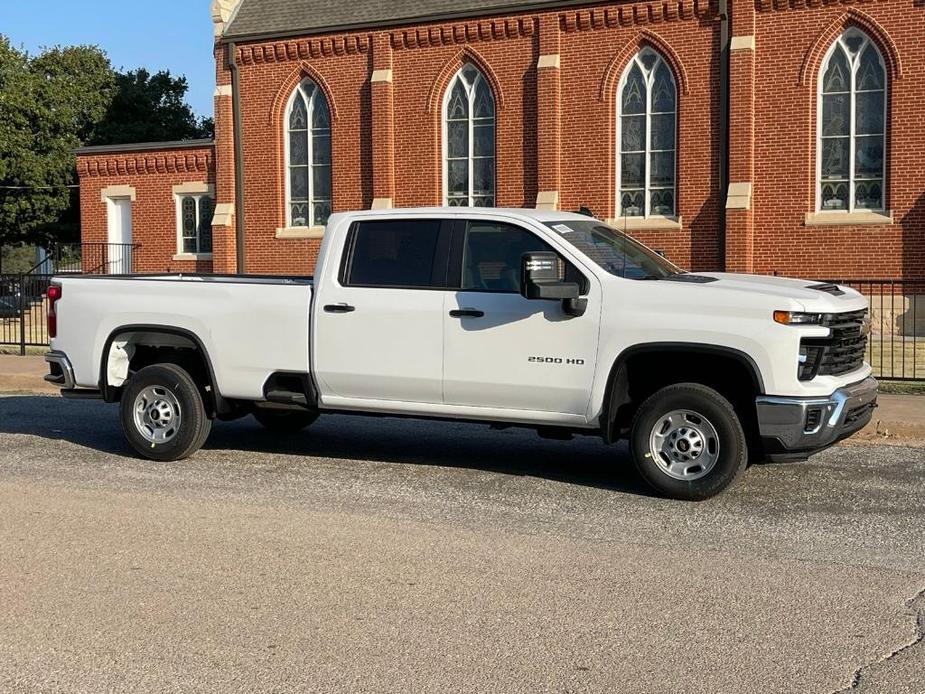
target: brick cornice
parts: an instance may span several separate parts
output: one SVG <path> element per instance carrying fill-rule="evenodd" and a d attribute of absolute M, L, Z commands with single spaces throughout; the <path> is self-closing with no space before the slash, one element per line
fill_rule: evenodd
<path fill-rule="evenodd" d="M 692 19 L 696 17 L 709 18 L 718 15 L 717 0 L 657 0 L 647 3 L 578 10 L 560 13 L 560 27 L 563 32 L 583 31 L 637 25 L 641 25 Z"/>
<path fill-rule="evenodd" d="M 755 0 L 756 11 L 763 12 L 786 10 L 813 9 L 842 5 L 861 4 L 872 4 L 890 2 L 890 0 Z"/>
<path fill-rule="evenodd" d="M 405 29 L 392 31 L 390 35 L 390 43 L 394 50 L 468 43 L 533 36 L 536 32 L 536 21 L 532 16 L 514 18 L 490 19 L 458 23 L 449 25 Z"/>
<path fill-rule="evenodd" d="M 270 43 L 261 43 L 239 47 L 237 51 L 238 64 L 245 65 L 293 61 L 302 61 L 314 58 L 368 53 L 369 49 L 369 35 L 349 35 L 345 34 L 331 37 L 277 41 Z"/>
<path fill-rule="evenodd" d="M 212 153 L 142 153 L 105 157 L 101 156 L 87 157 L 78 157 L 77 170 L 79 177 L 104 177 L 108 176 L 175 173 L 195 173 L 210 174 L 214 172 Z"/>

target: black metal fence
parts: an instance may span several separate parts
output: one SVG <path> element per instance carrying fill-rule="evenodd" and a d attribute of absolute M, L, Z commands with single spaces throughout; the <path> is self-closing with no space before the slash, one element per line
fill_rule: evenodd
<path fill-rule="evenodd" d="M 27 273 L 0 275 L 0 345 L 15 346 L 24 354 L 27 347 L 47 345 L 47 289 L 53 275 L 72 273 L 95 274 L 121 274 L 133 271 L 139 250 L 138 245 L 100 244 L 77 244 L 56 248 L 47 259 Z M 888 380 L 925 381 L 925 280 L 842 280 L 833 282 L 854 288 L 868 299 L 872 328 L 868 343 L 866 359 L 872 366 L 875 376 Z"/>
<path fill-rule="evenodd" d="M 26 354 L 26 347 L 39 347 L 48 345 L 47 324 L 47 313 L 48 309 L 47 290 L 52 278 L 57 275 L 76 274 L 125 274 L 133 272 L 140 245 L 134 244 L 85 243 L 81 244 L 61 244 L 49 250 L 36 265 L 27 272 L 0 274 L 0 346 L 17 346 L 21 354 Z"/>
<path fill-rule="evenodd" d="M 872 366 L 875 376 L 889 380 L 912 381 L 925 381 L 925 280 L 834 280 L 837 284 L 850 286 L 865 296 L 870 306 L 871 332 L 868 342 L 866 359 Z"/>

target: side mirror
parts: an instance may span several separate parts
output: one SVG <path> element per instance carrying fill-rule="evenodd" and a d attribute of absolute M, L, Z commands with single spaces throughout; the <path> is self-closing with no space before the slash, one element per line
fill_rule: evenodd
<path fill-rule="evenodd" d="M 559 279 L 559 257 L 553 252 L 530 252 L 522 255 L 520 292 L 524 298 L 532 300 L 561 300 L 563 304 L 563 309 L 568 315 L 577 316 L 583 315 L 587 306 L 587 300 L 580 298 L 580 288 L 578 284 L 573 282 L 564 282 Z"/>

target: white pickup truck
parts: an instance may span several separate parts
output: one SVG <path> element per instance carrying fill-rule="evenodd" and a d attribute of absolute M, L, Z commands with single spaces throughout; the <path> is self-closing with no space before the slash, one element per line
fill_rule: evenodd
<path fill-rule="evenodd" d="M 706 499 L 727 487 L 752 459 L 800 460 L 856 432 L 871 419 L 878 388 L 864 357 L 869 324 L 866 299 L 849 288 L 800 280 L 707 272 L 688 274 L 616 229 L 583 215 L 531 210 L 440 208 L 354 212 L 331 215 L 312 278 L 188 275 L 57 277 L 50 289 L 48 377 L 68 397 L 95 397 L 119 403 L 124 436 L 139 454 L 155 460 L 180 460 L 204 444 L 213 421 L 252 415 L 272 431 L 298 431 L 329 412 L 467 420 L 535 428 L 542 436 L 565 439 L 581 433 L 601 435 L 608 444 L 626 438 L 640 475 L 659 493 L 673 498 Z"/>

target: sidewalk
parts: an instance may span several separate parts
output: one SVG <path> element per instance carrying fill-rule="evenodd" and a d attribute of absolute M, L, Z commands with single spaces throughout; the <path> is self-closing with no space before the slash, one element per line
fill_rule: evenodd
<path fill-rule="evenodd" d="M 878 401 L 879 405 L 872 421 L 854 440 L 871 442 L 892 442 L 925 441 L 925 396 L 880 394 Z M 0 355 L 0 393 L 15 393 L 26 392 L 58 395 L 58 389 L 42 380 L 47 371 L 47 365 L 41 356 L 22 356 Z"/>
<path fill-rule="evenodd" d="M 48 371 L 47 365 L 42 356 L 17 356 L 0 354 L 0 393 L 13 393 L 26 392 L 58 395 L 59 389 L 43 380 Z"/>

